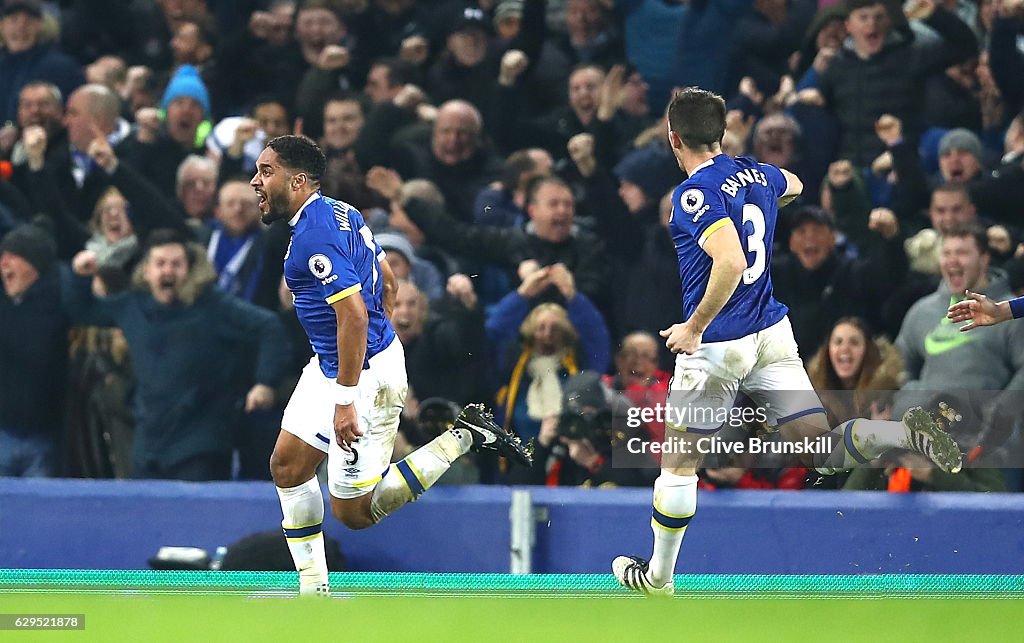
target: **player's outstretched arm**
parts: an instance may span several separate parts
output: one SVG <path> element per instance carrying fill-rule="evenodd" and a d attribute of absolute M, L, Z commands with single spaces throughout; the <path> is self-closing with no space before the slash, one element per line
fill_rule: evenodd
<path fill-rule="evenodd" d="M 778 205 L 780 208 L 786 206 L 802 194 L 804 185 L 797 175 L 783 168 L 779 168 L 786 180 L 787 184 L 785 193 L 778 198 Z"/>
<path fill-rule="evenodd" d="M 963 332 L 968 331 L 980 326 L 991 326 L 1014 318 L 1013 302 L 1017 302 L 1017 308 L 1024 307 L 1024 297 L 1001 302 L 995 302 L 983 294 L 966 291 L 966 299 L 949 307 L 947 316 L 953 323 L 969 322 L 959 329 Z"/>

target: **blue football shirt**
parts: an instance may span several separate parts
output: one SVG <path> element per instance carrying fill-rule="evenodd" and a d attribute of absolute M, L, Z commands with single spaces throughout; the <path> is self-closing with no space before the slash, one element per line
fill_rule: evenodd
<path fill-rule="evenodd" d="M 771 251 L 778 214 L 777 200 L 786 191 L 786 180 L 779 168 L 744 157 L 733 159 L 723 153 L 697 167 L 692 175 L 674 190 L 670 228 L 678 258 L 682 289 L 683 319 L 689 319 L 705 294 L 712 266 L 712 258 L 702 250 L 705 241 L 722 226 L 731 225 L 735 227 L 746 255 L 748 267 L 730 299 L 704 332 L 703 342 L 724 341 L 741 338 L 769 327 L 781 320 L 789 310 L 774 298 L 770 273 Z"/>
<path fill-rule="evenodd" d="M 365 303 L 369 320 L 366 356 L 363 368 L 367 368 L 369 359 L 389 346 L 396 334 L 385 315 L 383 303 L 383 286 L 379 261 L 385 256 L 358 210 L 348 204 L 317 193 L 308 200 L 291 221 L 292 237 L 284 261 L 284 274 L 287 285 L 292 293 L 296 311 L 325 376 L 336 379 L 338 372 L 337 319 L 332 304 L 348 296 L 360 295 Z"/>

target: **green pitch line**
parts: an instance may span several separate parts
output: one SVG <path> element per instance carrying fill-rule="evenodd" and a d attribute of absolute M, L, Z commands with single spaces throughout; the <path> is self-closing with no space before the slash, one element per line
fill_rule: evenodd
<path fill-rule="evenodd" d="M 1024 598 L 1024 576 L 1017 575 L 676 575 L 677 596 L 749 598 L 826 597 L 850 598 L 863 597 L 993 597 Z M 287 572 L 163 571 L 139 570 L 0 570 L 0 593 L 23 592 L 51 592 L 106 593 L 122 591 L 143 591 L 155 594 L 249 594 L 256 592 L 275 594 L 295 592 L 298 575 Z M 331 574 L 331 589 L 342 595 L 469 595 L 599 597 L 633 596 L 618 585 L 610 574 L 536 574 L 532 575 L 336 572 Z"/>
<path fill-rule="evenodd" d="M 582 641 L 589 642 L 698 641 L 868 641 L 933 642 L 959 639 L 983 642 L 1020 640 L 1019 618 L 1024 602 L 1017 600 L 895 599 L 811 599 L 735 600 L 719 598 L 692 598 L 685 600 L 574 599 L 533 597 L 511 600 L 487 595 L 475 597 L 357 596 L 342 600 L 261 598 L 226 595 L 163 595 L 133 594 L 101 595 L 12 593 L 0 596 L 0 612 L 26 614 L 78 614 L 84 616 L 84 631 L 36 632 L 0 631 L 0 642 L 44 639 L 63 643 L 96 642 L 285 642 L 310 640 L 421 643 L 502 642 L 517 643 Z"/>

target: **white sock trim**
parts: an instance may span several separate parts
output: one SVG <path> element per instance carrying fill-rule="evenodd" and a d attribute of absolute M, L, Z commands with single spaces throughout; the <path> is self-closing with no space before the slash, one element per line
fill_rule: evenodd
<path fill-rule="evenodd" d="M 697 485 L 699 478 L 695 475 L 677 475 L 664 470 L 660 473 L 659 478 L 663 486 L 676 486 Z"/>

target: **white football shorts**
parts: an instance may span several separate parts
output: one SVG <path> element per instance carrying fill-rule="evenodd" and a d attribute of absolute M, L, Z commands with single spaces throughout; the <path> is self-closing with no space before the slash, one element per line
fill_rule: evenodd
<path fill-rule="evenodd" d="M 284 411 L 281 428 L 328 455 L 328 487 L 333 496 L 344 499 L 358 497 L 372 490 L 390 464 L 398 428 L 408 389 L 404 350 L 400 341 L 396 336 L 389 346 L 369 360 L 369 368 L 361 372 L 355 404 L 362 435 L 354 445 L 352 453 L 344 452 L 336 442 L 334 428 L 335 398 L 334 388 L 335 380 L 324 376 L 315 355 L 303 369 L 298 383 Z"/>
<path fill-rule="evenodd" d="M 678 354 L 668 397 L 669 404 L 683 411 L 680 430 L 697 433 L 714 433 L 731 414 L 738 391 L 749 396 L 764 416 L 769 428 L 774 429 L 788 421 L 824 410 L 802 363 L 788 316 L 764 330 L 735 340 L 703 343 L 693 355 Z"/>

